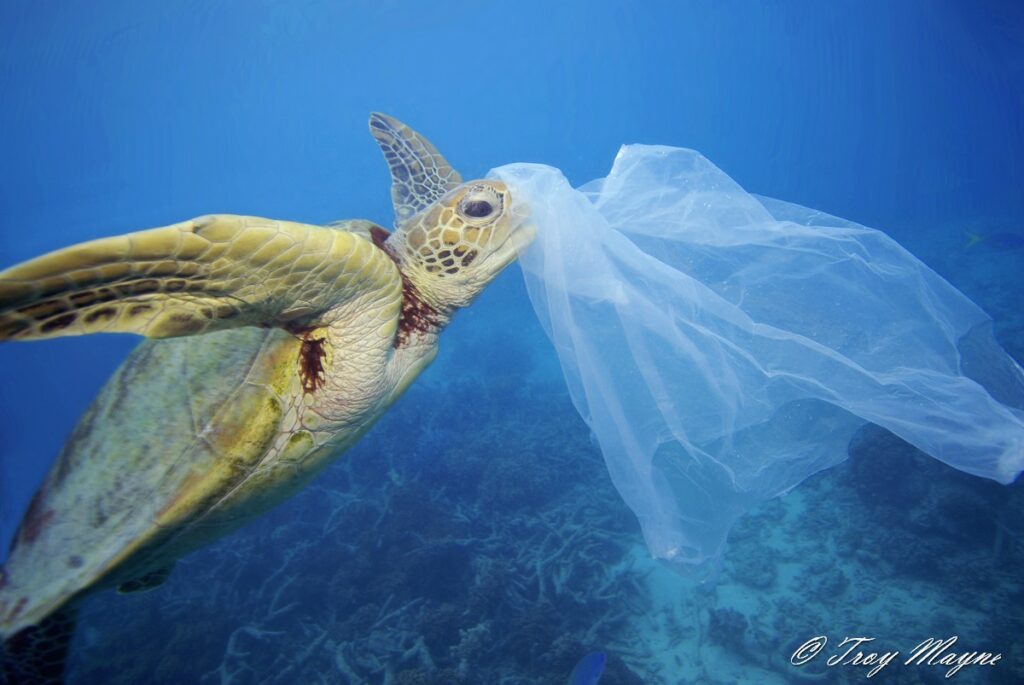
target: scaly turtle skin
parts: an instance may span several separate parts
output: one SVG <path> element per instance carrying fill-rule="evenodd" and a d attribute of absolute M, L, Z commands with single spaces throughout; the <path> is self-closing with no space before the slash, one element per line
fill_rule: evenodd
<path fill-rule="evenodd" d="M 362 435 L 436 356 L 439 333 L 457 309 L 468 305 L 533 237 L 507 188 L 497 181 L 464 182 L 428 141 L 394 119 L 374 113 L 369 125 L 390 166 L 396 223 L 393 235 L 367 220 L 340 222 L 324 227 L 234 215 L 207 216 L 171 226 L 83 243 L 0 272 L 0 340 L 26 340 L 100 332 L 132 332 L 147 336 L 111 378 L 79 422 L 25 514 L 0 577 L 0 630 L 15 658 L 43 640 L 65 641 L 72 622 L 67 607 L 87 592 L 115 586 L 126 592 L 158 586 L 176 559 L 235 528 L 290 496 Z M 18 666 L 23 682 L 46 682 L 61 670 L 57 650 L 46 658 Z"/>

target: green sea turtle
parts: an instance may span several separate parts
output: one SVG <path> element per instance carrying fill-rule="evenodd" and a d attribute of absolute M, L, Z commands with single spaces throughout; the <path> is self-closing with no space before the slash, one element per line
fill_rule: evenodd
<path fill-rule="evenodd" d="M 369 126 L 390 167 L 396 224 L 393 234 L 367 220 L 353 220 L 318 226 L 233 215 L 211 215 L 165 227 L 79 244 L 0 272 L 0 340 L 25 340 L 100 332 L 129 332 L 147 335 L 106 384 L 78 424 L 25 514 L 0 577 L 0 636 L 6 638 L 7 677 L 18 682 L 59 682 L 73 619 L 73 604 L 86 593 L 110 587 L 132 592 L 161 584 L 176 560 L 287 498 L 362 436 L 436 356 L 439 334 L 457 309 L 467 306 L 534 236 L 505 184 L 488 180 L 465 182 L 428 141 L 391 117 L 373 113 Z"/>

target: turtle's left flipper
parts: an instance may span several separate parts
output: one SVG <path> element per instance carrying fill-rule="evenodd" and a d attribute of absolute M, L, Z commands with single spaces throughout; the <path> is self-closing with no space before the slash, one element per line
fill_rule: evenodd
<path fill-rule="evenodd" d="M 370 130 L 385 157 L 392 175 L 392 197 L 397 227 L 462 183 L 461 177 L 429 141 L 399 121 L 387 115 L 374 112 L 370 117 Z"/>
<path fill-rule="evenodd" d="M 190 335 L 243 326 L 276 326 L 297 329 L 319 326 L 326 311 L 356 296 L 377 290 L 400 301 L 400 282 L 395 264 L 374 245 L 357 234 L 298 223 L 232 215 L 211 215 L 161 228 L 87 242 L 45 255 L 0 272 L 0 340 L 23 340 L 101 332 L 133 332 L 156 338 Z"/>

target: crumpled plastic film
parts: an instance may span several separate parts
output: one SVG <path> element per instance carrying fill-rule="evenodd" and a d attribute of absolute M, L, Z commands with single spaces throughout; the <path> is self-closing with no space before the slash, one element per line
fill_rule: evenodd
<path fill-rule="evenodd" d="M 993 339 L 991 319 L 965 296 L 882 232 L 798 206 L 749 194 L 696 151 L 661 146 L 631 145 L 622 147 L 608 176 L 574 190 L 557 168 L 515 163 L 491 171 L 530 207 L 538 238 L 519 256 L 532 304 L 558 355 L 574 404 L 598 441 L 615 487 L 638 517 L 650 552 L 689 575 L 707 576 L 721 556 L 729 528 L 740 514 L 846 458 L 850 436 L 867 421 L 884 427 L 930 455 L 964 471 L 1008 484 L 1024 469 L 1024 373 Z"/>

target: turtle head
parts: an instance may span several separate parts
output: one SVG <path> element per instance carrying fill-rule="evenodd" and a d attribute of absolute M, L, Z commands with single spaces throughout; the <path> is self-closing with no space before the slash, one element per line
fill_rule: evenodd
<path fill-rule="evenodd" d="M 400 122 L 383 114 L 375 113 L 370 116 L 370 130 L 384 154 L 392 176 L 392 196 L 395 212 L 395 231 L 386 241 L 387 249 L 397 261 L 407 281 L 416 288 L 418 297 L 433 310 L 445 316 L 470 303 L 516 256 L 532 240 L 534 229 L 523 225 L 527 212 L 523 203 L 516 203 L 505 183 L 491 180 L 478 180 L 464 183 L 459 175 L 428 140 Z"/>
<path fill-rule="evenodd" d="M 514 261 L 519 251 L 526 247 L 534 236 L 534 227 L 523 225 L 527 215 L 526 207 L 515 202 L 510 191 L 503 182 L 491 180 L 477 180 L 460 185 L 400 226 L 387 242 L 398 261 L 402 272 L 418 289 L 426 302 L 439 311 L 451 311 L 466 306 L 507 266 Z"/>

